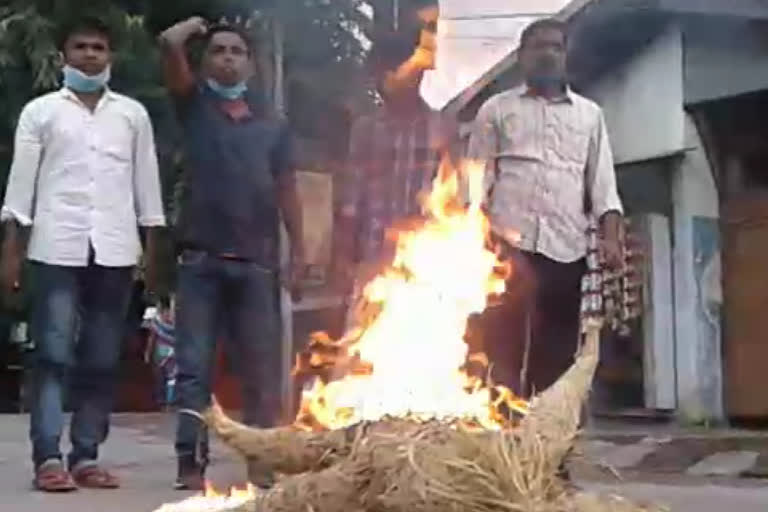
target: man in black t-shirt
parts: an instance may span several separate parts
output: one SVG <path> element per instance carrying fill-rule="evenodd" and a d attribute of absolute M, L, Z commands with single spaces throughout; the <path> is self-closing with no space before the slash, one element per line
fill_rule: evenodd
<path fill-rule="evenodd" d="M 167 85 L 176 102 L 186 141 L 186 187 L 178 232 L 182 251 L 179 260 L 176 321 L 178 378 L 177 387 L 180 412 L 176 446 L 179 464 L 178 489 L 201 489 L 208 457 L 207 436 L 195 414 L 210 405 L 212 367 L 217 337 L 224 327 L 228 339 L 233 342 L 243 384 L 244 422 L 262 427 L 273 426 L 280 405 L 280 335 L 276 285 L 279 256 L 279 218 L 282 213 L 291 242 L 291 277 L 294 284 L 303 270 L 302 223 L 296 187 L 290 135 L 284 122 L 270 115 L 258 95 L 247 87 L 251 48 L 246 31 L 235 25 L 210 26 L 198 17 L 174 25 L 161 36 Z M 199 77 L 192 74 L 184 45 L 194 36 L 203 37 L 206 43 Z M 261 475 L 249 474 L 252 480 Z"/>

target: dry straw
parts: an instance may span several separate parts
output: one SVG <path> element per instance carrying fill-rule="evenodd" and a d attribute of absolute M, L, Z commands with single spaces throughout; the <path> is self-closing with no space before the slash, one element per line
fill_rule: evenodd
<path fill-rule="evenodd" d="M 662 508 L 641 506 L 615 496 L 599 496 L 571 489 L 559 476 L 559 469 L 572 448 L 578 431 L 582 407 L 588 395 L 598 361 L 599 335 L 595 328 L 587 332 L 585 344 L 574 365 L 556 384 L 533 401 L 529 415 L 512 431 L 481 432 L 443 423 L 422 424 L 394 420 L 362 425 L 343 431 L 309 433 L 290 429 L 256 430 L 232 421 L 216 406 L 206 413 L 206 421 L 224 441 L 245 457 L 287 475 L 271 490 L 263 492 L 249 509 L 261 512 L 617 512 L 663 512 Z"/>

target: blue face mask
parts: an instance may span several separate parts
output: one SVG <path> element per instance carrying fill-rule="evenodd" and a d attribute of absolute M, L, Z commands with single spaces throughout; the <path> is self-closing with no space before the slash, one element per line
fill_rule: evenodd
<path fill-rule="evenodd" d="M 79 70 L 66 64 L 63 69 L 64 86 L 76 92 L 85 93 L 90 93 L 97 92 L 106 87 L 110 80 L 111 76 L 111 67 L 107 66 L 100 74 L 91 76 L 86 74 Z"/>
<path fill-rule="evenodd" d="M 216 94 L 220 97 L 227 100 L 236 100 L 243 97 L 248 88 L 246 83 L 244 81 L 232 86 L 226 86 L 222 85 L 213 79 L 208 79 L 207 82 L 208 87 Z"/>

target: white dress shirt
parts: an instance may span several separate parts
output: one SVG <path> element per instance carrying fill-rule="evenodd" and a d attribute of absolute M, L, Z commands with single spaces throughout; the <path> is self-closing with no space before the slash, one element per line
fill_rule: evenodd
<path fill-rule="evenodd" d="M 14 156 L 2 212 L 3 220 L 14 219 L 24 226 L 32 226 L 28 252 L 29 259 L 47 264 L 65 266 L 87 266 L 92 245 L 96 264 L 108 267 L 134 266 L 140 257 L 141 249 L 138 227 L 157 227 L 165 224 L 157 159 L 151 122 L 147 112 L 141 104 L 125 96 L 107 90 L 93 112 L 72 92 L 65 88 L 34 99 L 22 111 L 16 132 Z"/>
<path fill-rule="evenodd" d="M 618 193 L 613 159 L 602 111 L 597 104 L 568 90 L 560 98 L 548 99 L 530 94 L 526 87 L 519 87 L 493 97 L 479 110 L 470 142 L 469 158 L 487 161 L 486 188 L 491 194 L 489 208 L 492 227 L 497 234 L 522 250 L 541 254 L 558 262 L 569 263 L 583 258 L 587 251 L 587 230 L 591 216 L 598 218 L 611 211 L 622 213 L 622 203 Z M 585 212 L 585 197 L 590 197 L 592 212 Z"/>

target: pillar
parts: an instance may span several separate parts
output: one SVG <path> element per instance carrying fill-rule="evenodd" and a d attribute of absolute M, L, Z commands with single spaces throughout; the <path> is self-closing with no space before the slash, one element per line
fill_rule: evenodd
<path fill-rule="evenodd" d="M 722 297 L 720 228 L 719 223 L 719 200 L 711 166 L 704 149 L 702 140 L 691 117 L 687 114 L 685 124 L 686 147 L 690 149 L 673 172 L 672 189 L 674 212 L 674 246 L 673 251 L 675 322 L 675 341 L 678 413 L 681 421 L 690 425 L 724 421 L 721 322 Z"/>

